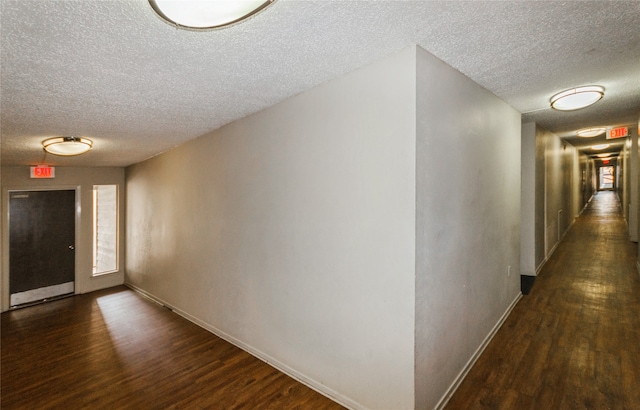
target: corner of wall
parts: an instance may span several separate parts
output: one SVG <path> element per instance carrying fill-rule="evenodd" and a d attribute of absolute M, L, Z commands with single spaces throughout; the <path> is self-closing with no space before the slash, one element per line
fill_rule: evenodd
<path fill-rule="evenodd" d="M 472 356 L 520 292 L 520 274 L 521 116 L 517 111 L 459 72 L 425 51 L 417 52 L 417 138 L 416 275 L 416 399 L 415 408 L 432 408 L 439 403 Z M 499 156 L 504 161 L 489 161 L 485 159 Z"/>
<path fill-rule="evenodd" d="M 414 400 L 415 224 L 415 45 L 330 81 L 127 169 L 127 282 L 166 301 L 184 313 L 224 333 L 306 379 L 319 391 L 333 391 L 368 408 L 411 409 Z M 203 166 L 211 172 L 203 176 Z"/>

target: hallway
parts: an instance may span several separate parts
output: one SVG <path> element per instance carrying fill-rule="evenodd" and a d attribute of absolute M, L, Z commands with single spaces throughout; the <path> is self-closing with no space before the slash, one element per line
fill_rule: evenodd
<path fill-rule="evenodd" d="M 446 409 L 639 409 L 640 403 L 640 277 L 636 268 L 636 244 L 630 241 L 615 192 L 600 192 L 595 195 L 538 276 L 530 294 L 522 298 L 448 403 Z"/>

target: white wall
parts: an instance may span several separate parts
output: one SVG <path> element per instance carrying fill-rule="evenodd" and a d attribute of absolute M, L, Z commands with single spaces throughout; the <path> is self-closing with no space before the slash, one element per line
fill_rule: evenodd
<path fill-rule="evenodd" d="M 580 183 L 581 206 L 580 213 L 591 198 L 594 192 L 595 164 L 594 160 L 590 159 L 585 155 L 579 155 Z"/>
<path fill-rule="evenodd" d="M 640 221 L 640 163 L 636 165 L 636 175 L 637 181 L 636 188 L 638 193 L 635 199 L 636 199 L 637 203 L 636 207 L 637 213 L 636 212 L 637 221 Z M 640 274 L 640 239 L 638 245 L 638 258 L 637 267 Z M 640 139 L 640 113 L 639 116 L 637 130 L 638 139 Z M 639 162 L 640 162 L 640 141 L 638 147 L 636 154 Z M 638 230 L 640 230 L 640 223 L 637 223 L 638 227 Z M 637 232 L 638 236 L 640 237 L 640 232 Z"/>
<path fill-rule="evenodd" d="M 535 175 L 535 251 L 536 275 L 545 261 L 547 256 L 546 247 L 546 154 L 546 143 L 543 130 L 536 127 L 535 136 L 535 162 L 536 166 Z"/>
<path fill-rule="evenodd" d="M 417 50 L 417 147 L 417 240 L 416 301 L 416 409 L 433 408 L 520 293 L 520 151 L 521 143 L 520 114 L 507 104 L 422 49 Z"/>
<path fill-rule="evenodd" d="M 536 124 L 532 122 L 530 123 L 522 124 L 521 135 L 521 244 L 520 274 L 530 276 L 536 276 L 536 224 L 535 224 L 536 212 Z"/>
<path fill-rule="evenodd" d="M 630 228 L 630 206 L 631 182 L 630 173 L 631 141 L 627 138 L 618 158 L 615 176 L 615 185 L 621 203 L 622 213 L 628 228 Z"/>
<path fill-rule="evenodd" d="M 522 124 L 522 160 L 523 168 L 522 207 L 523 211 L 522 228 L 523 239 L 521 252 L 522 273 L 531 276 L 537 274 L 582 210 L 593 191 L 591 174 L 593 170 L 593 162 L 571 145 L 556 135 L 533 123 Z M 583 170 L 585 178 L 583 182 Z M 535 159 L 530 158 L 534 155 Z"/>
<path fill-rule="evenodd" d="M 572 208 L 571 221 L 569 221 L 568 226 L 571 226 L 582 211 L 584 204 L 582 201 L 582 178 L 581 161 L 583 157 L 577 149 L 573 149 L 569 152 L 568 159 L 570 162 L 569 166 L 571 167 L 571 179 L 570 184 L 572 192 L 571 202 Z M 575 148 L 573 146 L 569 145 L 571 148 Z"/>
<path fill-rule="evenodd" d="M 410 49 L 322 85 L 152 159 L 127 169 L 127 282 L 170 305 L 188 317 L 353 408 L 410 410 L 414 404 L 415 194 L 415 48 Z"/>
<path fill-rule="evenodd" d="M 580 172 L 578 151 L 574 146 L 560 139 L 557 135 L 538 127 L 538 135 L 544 140 L 545 150 L 545 236 L 546 240 L 545 245 L 546 253 L 544 257 L 548 258 L 577 218 L 583 206 L 581 191 L 582 176 Z"/>
<path fill-rule="evenodd" d="M 566 215 L 567 209 L 563 206 L 568 193 L 564 189 L 564 179 L 563 142 L 554 134 L 546 130 L 542 130 L 543 138 L 545 142 L 545 246 L 545 255 L 550 255 L 558 244 L 564 231 Z"/>
<path fill-rule="evenodd" d="M 124 241 L 120 241 L 120 268 L 117 272 L 97 277 L 92 277 L 93 259 L 92 246 L 93 224 L 92 205 L 93 185 L 104 184 L 118 184 L 121 193 L 119 204 L 121 216 L 124 210 L 124 168 L 90 168 L 56 167 L 55 179 L 30 179 L 30 167 L 2 167 L 1 179 L 2 183 L 2 267 L 0 296 L 2 300 L 2 311 L 9 309 L 9 228 L 8 215 L 9 191 L 20 190 L 34 190 L 65 189 L 76 190 L 77 204 L 75 252 L 76 256 L 75 293 L 85 293 L 118 285 L 124 283 Z M 120 235 L 124 238 L 124 217 L 120 217 Z"/>
<path fill-rule="evenodd" d="M 639 197 L 638 180 L 639 161 L 638 152 L 638 133 L 631 129 L 630 130 L 630 140 L 631 146 L 629 162 L 629 198 L 628 202 L 629 206 L 628 227 L 631 241 L 638 242 L 638 195 Z"/>
<path fill-rule="evenodd" d="M 350 407 L 394 410 L 435 407 L 520 295 L 520 116 L 517 111 L 422 49 L 413 46 L 396 55 L 322 85 L 152 159 L 127 169 L 127 282 L 195 321 Z"/>

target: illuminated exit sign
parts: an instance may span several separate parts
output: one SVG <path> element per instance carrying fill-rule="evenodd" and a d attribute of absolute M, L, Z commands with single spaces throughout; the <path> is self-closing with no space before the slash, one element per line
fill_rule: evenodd
<path fill-rule="evenodd" d="M 614 128 L 610 130 L 606 137 L 609 139 L 613 139 L 626 137 L 629 135 L 628 128 L 626 127 L 617 127 L 619 128 Z"/>
<path fill-rule="evenodd" d="M 38 179 L 39 178 L 45 179 L 48 178 L 55 178 L 55 167 L 45 166 L 33 166 L 35 167 L 30 167 L 30 177 Z"/>

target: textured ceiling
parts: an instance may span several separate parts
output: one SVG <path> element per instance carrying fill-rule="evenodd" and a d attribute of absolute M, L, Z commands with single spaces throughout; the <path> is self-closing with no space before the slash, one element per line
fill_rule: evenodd
<path fill-rule="evenodd" d="M 1 67 L 0 90 L 1 161 L 3 165 L 35 164 L 43 161 L 42 139 L 52 135 L 85 136 L 94 140 L 94 151 L 73 159 L 47 155 L 46 162 L 55 165 L 127 166 L 150 157 L 416 43 L 454 67 L 523 113 L 524 121 L 535 121 L 562 136 L 587 126 L 637 125 L 640 108 L 640 2 L 580 1 L 456 2 L 407 1 L 279 0 L 249 21 L 221 30 L 198 32 L 175 29 L 158 18 L 145 0 L 0 0 Z M 548 99 L 554 93 L 574 86 L 600 84 L 606 88 L 605 98 L 596 105 L 569 114 L 548 109 Z"/>

